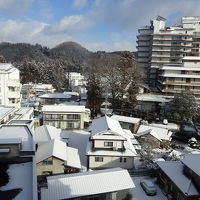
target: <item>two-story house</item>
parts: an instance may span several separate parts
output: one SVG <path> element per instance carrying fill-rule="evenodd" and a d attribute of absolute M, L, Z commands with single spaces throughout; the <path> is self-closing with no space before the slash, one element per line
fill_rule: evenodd
<path fill-rule="evenodd" d="M 101 169 L 119 167 L 128 169 L 132 169 L 134 166 L 134 159 L 137 155 L 134 147 L 131 141 L 131 135 L 126 133 L 121 127 L 118 121 L 106 116 L 105 116 L 92 121 L 92 124 L 89 129 L 91 133 L 90 139 L 87 146 L 88 166 L 89 169 Z"/>
<path fill-rule="evenodd" d="M 168 197 L 168 199 L 187 200 L 199 200 L 200 198 L 200 155 L 198 154 L 189 154 L 185 156 L 185 158 L 181 161 L 173 161 L 157 162 L 159 168 L 158 171 L 158 181 L 160 186 Z"/>
<path fill-rule="evenodd" d="M 36 154 L 36 160 L 37 174 L 38 178 L 49 175 L 61 174 L 68 173 L 72 173 L 79 172 L 81 168 L 80 157 L 79 159 L 78 149 L 73 148 L 66 146 L 66 143 L 60 140 L 56 139 L 44 143 L 38 146 L 38 148 Z"/>

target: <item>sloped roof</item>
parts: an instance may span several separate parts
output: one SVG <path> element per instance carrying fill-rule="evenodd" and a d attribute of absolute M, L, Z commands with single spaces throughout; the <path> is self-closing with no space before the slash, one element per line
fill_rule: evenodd
<path fill-rule="evenodd" d="M 78 168 L 80 169 L 81 167 L 79 155 L 77 149 L 69 147 L 67 147 L 65 142 L 55 139 L 54 139 L 39 146 L 36 153 L 36 163 L 38 163 L 52 156 L 64 161 L 66 165 L 71 167 Z"/>
<path fill-rule="evenodd" d="M 116 120 L 119 121 L 129 123 L 135 124 L 140 122 L 142 119 L 141 118 L 137 118 L 125 116 L 117 115 L 112 115 L 111 118 Z"/>
<path fill-rule="evenodd" d="M 107 116 L 106 116 L 99 118 L 92 121 L 92 125 L 89 127 L 89 131 L 91 131 L 91 138 L 94 139 L 103 139 L 104 135 L 105 135 L 106 139 L 109 135 L 111 138 L 109 139 L 113 139 L 116 138 L 118 140 L 122 140 L 127 139 L 124 136 L 124 132 L 122 128 L 121 127 L 120 123 L 118 121 Z"/>
<path fill-rule="evenodd" d="M 61 112 L 77 113 L 85 112 L 85 106 L 75 105 L 44 105 L 42 109 L 42 112 L 59 112 L 63 113 Z"/>
<path fill-rule="evenodd" d="M 146 134 L 150 134 L 156 138 L 161 141 L 164 140 L 170 140 L 172 133 L 172 132 L 167 129 L 163 128 L 155 127 L 147 125 L 140 125 L 140 126 L 137 132 L 136 136 L 140 137 L 141 136 L 145 135 Z"/>
<path fill-rule="evenodd" d="M 162 170 L 171 180 L 186 196 L 199 195 L 200 195 L 200 194 L 194 184 L 191 179 L 190 179 L 186 176 L 183 173 L 183 167 L 184 165 L 179 161 L 168 161 L 162 162 L 164 161 L 158 161 L 157 163 L 158 165 Z"/>
<path fill-rule="evenodd" d="M 189 154 L 187 155 L 186 155 L 184 159 L 183 158 L 182 163 L 188 167 L 189 168 L 195 173 L 199 176 L 200 176 L 200 154 Z"/>
<path fill-rule="evenodd" d="M 41 199 L 44 200 L 49 199 L 47 200 L 68 199 L 84 196 L 106 193 L 122 190 L 129 189 L 135 187 L 133 182 L 127 170 L 119 168 L 115 168 L 113 169 L 109 169 L 97 171 L 93 171 L 75 174 L 66 175 L 62 175 L 47 177 L 48 189 L 41 189 Z"/>
<path fill-rule="evenodd" d="M 41 126 L 35 129 L 35 131 L 33 135 L 34 141 L 39 144 L 50 141 L 51 140 L 56 139 L 60 139 L 60 137 L 61 129 L 59 129 L 55 127 L 48 125 L 45 125 Z"/>

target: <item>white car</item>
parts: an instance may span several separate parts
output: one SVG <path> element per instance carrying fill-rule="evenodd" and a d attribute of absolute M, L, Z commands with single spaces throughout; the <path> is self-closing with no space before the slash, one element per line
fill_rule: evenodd
<path fill-rule="evenodd" d="M 148 179 L 144 179 L 140 181 L 140 184 L 143 189 L 147 195 L 153 196 L 157 194 L 157 190 L 154 183 L 150 180 Z"/>

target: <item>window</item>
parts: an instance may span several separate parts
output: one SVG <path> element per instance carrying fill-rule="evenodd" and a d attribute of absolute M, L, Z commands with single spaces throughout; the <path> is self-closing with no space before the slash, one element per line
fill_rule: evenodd
<path fill-rule="evenodd" d="M 52 175 L 53 174 L 52 171 L 44 171 L 43 170 L 42 175 L 49 176 L 47 175 Z"/>
<path fill-rule="evenodd" d="M 103 162 L 103 157 L 95 157 L 95 162 Z"/>
<path fill-rule="evenodd" d="M 127 158 L 124 158 L 120 157 L 120 163 L 124 162 L 125 164 L 127 162 Z"/>
<path fill-rule="evenodd" d="M 53 165 L 53 159 L 52 158 L 48 158 L 48 159 L 42 161 L 42 165 Z"/>
<path fill-rule="evenodd" d="M 111 146 L 113 146 L 113 142 L 104 142 L 104 146 L 108 147 L 109 146 L 113 147 Z"/>
<path fill-rule="evenodd" d="M 80 119 L 80 115 L 78 114 L 70 114 L 66 116 L 68 117 L 66 118 L 71 119 Z"/>

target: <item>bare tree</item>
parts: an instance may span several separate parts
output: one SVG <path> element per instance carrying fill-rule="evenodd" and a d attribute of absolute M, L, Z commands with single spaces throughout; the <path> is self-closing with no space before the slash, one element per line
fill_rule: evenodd
<path fill-rule="evenodd" d="M 139 87 L 141 83 L 141 75 L 137 66 L 137 62 L 133 58 L 132 54 L 130 52 L 126 52 L 120 55 L 106 54 L 97 55 L 95 59 L 94 59 L 88 63 L 87 73 L 91 73 L 92 70 L 94 75 L 99 81 L 98 86 L 102 88 L 102 93 L 110 92 L 111 98 L 111 102 L 114 110 L 120 109 L 121 110 L 129 110 L 133 108 L 136 104 L 136 96 L 138 93 Z"/>

